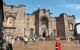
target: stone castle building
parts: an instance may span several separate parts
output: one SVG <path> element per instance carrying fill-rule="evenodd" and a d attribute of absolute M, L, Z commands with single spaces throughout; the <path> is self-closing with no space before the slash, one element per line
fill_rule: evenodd
<path fill-rule="evenodd" d="M 60 14 L 59 17 L 57 17 L 51 16 L 51 14 L 50 10 L 42 9 L 38 8 L 37 10 L 32 12 L 32 14 L 25 13 L 25 8 L 27 8 L 23 5 L 17 6 L 18 7 L 11 5 L 6 5 L 2 6 L 4 7 L 4 20 L 3 24 L 4 28 L 3 31 L 5 35 L 9 35 L 8 34 L 12 35 L 16 37 L 17 36 L 25 36 L 23 35 L 30 36 L 35 35 L 45 37 L 52 35 L 55 37 L 67 37 L 65 38 L 72 36 L 74 33 L 75 17 L 74 15 L 70 16 L 65 13 Z"/>

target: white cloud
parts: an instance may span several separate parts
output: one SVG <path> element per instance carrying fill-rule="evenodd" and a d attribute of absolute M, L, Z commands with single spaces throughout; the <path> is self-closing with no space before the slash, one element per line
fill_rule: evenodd
<path fill-rule="evenodd" d="M 63 6 L 66 7 L 74 9 L 78 9 L 79 11 L 80 7 L 80 4 L 68 4 Z"/>

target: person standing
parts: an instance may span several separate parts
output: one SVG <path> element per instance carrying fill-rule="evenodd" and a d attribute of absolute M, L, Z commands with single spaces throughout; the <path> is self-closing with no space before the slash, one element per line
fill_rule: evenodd
<path fill-rule="evenodd" d="M 6 50 L 13 50 L 12 43 L 12 37 L 10 36 L 8 36 L 8 49 Z"/>
<path fill-rule="evenodd" d="M 60 44 L 59 39 L 56 39 L 55 41 L 56 43 L 55 44 L 56 50 L 61 50 L 61 42 Z"/>

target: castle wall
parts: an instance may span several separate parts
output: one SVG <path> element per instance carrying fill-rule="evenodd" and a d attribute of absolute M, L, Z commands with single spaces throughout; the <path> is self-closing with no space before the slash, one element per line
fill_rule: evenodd
<path fill-rule="evenodd" d="M 30 35 L 34 35 L 35 33 L 35 19 L 34 15 L 25 15 L 25 35 L 29 36 Z M 32 29 L 32 30 L 31 31 L 31 29 Z"/>
<path fill-rule="evenodd" d="M 66 16 L 65 14 L 64 18 L 65 30 L 65 34 L 66 38 L 72 37 L 74 33 L 75 20 L 75 16 Z"/>
<path fill-rule="evenodd" d="M 24 6 L 15 7 L 11 5 L 10 7 L 9 5 L 4 5 L 4 22 L 3 22 L 3 25 L 4 27 L 8 27 L 7 30 L 9 29 L 10 32 L 10 29 L 12 30 L 14 30 L 14 33 L 15 35 L 23 35 L 24 34 L 24 9 L 26 8 Z M 9 24 L 9 22 L 7 22 L 8 21 L 8 18 L 7 17 L 10 17 L 10 16 L 13 17 L 14 16 L 14 17 L 17 18 L 13 21 L 14 23 L 13 27 L 16 27 L 15 31 L 12 27 L 10 28 L 10 26 L 8 25 Z M 5 32 L 6 33 L 6 31 Z M 10 29 L 9 28 L 10 28 Z M 6 30 L 6 29 L 5 29 Z M 7 31 L 8 32 L 8 31 Z"/>
<path fill-rule="evenodd" d="M 16 18 L 15 22 L 16 20 L 15 25 L 16 28 L 15 33 L 18 34 L 20 35 L 18 36 L 23 35 L 24 35 L 24 18 L 25 14 L 24 11 L 24 7 L 22 6 L 21 5 L 18 9 L 18 11 L 16 17 Z"/>
<path fill-rule="evenodd" d="M 58 36 L 58 37 L 71 37 L 74 34 L 75 17 L 74 16 L 67 16 L 67 15 L 63 14 L 58 17 L 52 17 L 52 16 L 50 16 L 50 11 L 49 10 L 45 10 L 45 9 L 39 9 L 32 14 L 25 14 L 25 6 L 21 5 L 17 7 L 11 5 L 10 7 L 9 5 L 4 5 L 4 22 L 3 22 L 3 26 L 8 28 L 7 29 L 6 28 L 4 28 L 6 30 L 4 31 L 5 33 L 11 31 L 13 35 L 14 34 L 15 36 L 24 36 L 24 35 L 31 36 L 35 34 L 39 36 L 43 36 L 43 33 L 45 33 L 46 34 L 46 36 L 52 35 L 55 36 L 55 37 Z M 7 22 L 10 17 L 10 22 Z M 10 22 L 14 24 L 10 25 Z M 13 22 L 11 22 L 12 20 Z M 15 29 L 14 29 L 15 28 Z"/>
<path fill-rule="evenodd" d="M 58 16 L 56 21 L 57 31 L 57 36 L 60 37 L 65 37 L 65 33 L 64 26 L 64 17 L 61 15 L 59 18 Z"/>

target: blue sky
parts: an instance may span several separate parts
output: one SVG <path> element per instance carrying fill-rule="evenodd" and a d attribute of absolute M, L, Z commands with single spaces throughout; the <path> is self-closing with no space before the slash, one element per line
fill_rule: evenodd
<path fill-rule="evenodd" d="M 8 5 L 16 5 L 14 6 L 22 5 L 26 5 L 26 10 L 25 11 L 26 13 L 30 13 L 34 10 L 35 10 L 39 7 L 43 8 L 50 9 L 53 14 L 51 15 L 55 17 L 55 16 L 59 16 L 60 13 L 67 13 L 69 15 L 75 15 L 76 17 L 76 21 L 77 23 L 80 22 L 80 0 L 2 0 Z M 78 25 L 78 32 L 80 32 L 80 25 Z"/>

